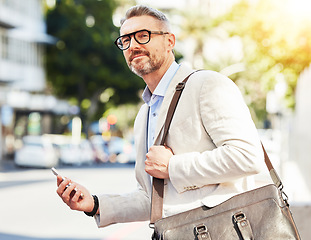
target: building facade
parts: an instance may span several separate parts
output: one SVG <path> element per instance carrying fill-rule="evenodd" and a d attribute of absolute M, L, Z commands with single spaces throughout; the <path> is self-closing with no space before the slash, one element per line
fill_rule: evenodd
<path fill-rule="evenodd" d="M 0 154 L 1 158 L 8 154 L 14 153 L 14 143 L 16 138 L 29 134 L 37 134 L 50 133 L 51 127 L 52 116 L 58 112 L 66 112 L 68 108 L 68 103 L 57 100 L 53 95 L 47 95 L 47 90 L 46 77 L 44 63 L 44 50 L 47 44 L 55 44 L 56 39 L 46 34 L 46 29 L 43 5 L 44 1 L 40 0 L 29 0 L 25 1 L 15 0 L 0 0 L 0 117 Z"/>

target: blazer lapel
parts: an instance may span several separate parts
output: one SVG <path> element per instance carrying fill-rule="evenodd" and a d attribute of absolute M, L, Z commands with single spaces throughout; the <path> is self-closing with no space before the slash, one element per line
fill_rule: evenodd
<path fill-rule="evenodd" d="M 155 145 L 161 144 L 160 143 L 162 134 L 162 129 L 163 129 L 167 113 L 170 103 L 175 92 L 175 88 L 177 84 L 185 79 L 193 70 L 185 65 L 182 64 L 176 73 L 171 81 L 167 90 L 164 97 L 160 110 L 155 131 Z"/>
<path fill-rule="evenodd" d="M 136 161 L 136 166 L 135 164 L 136 172 L 136 177 L 141 186 L 149 193 L 151 193 L 151 182 L 150 175 L 149 175 L 144 171 L 145 165 L 145 156 L 148 150 L 147 147 L 147 123 L 148 111 L 149 109 L 146 103 L 141 108 L 136 118 L 135 127 L 135 144 L 137 159 L 142 159 L 142 161 Z"/>

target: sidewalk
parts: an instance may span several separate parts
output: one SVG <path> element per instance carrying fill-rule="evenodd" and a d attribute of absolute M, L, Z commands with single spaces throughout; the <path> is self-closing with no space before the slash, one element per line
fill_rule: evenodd
<path fill-rule="evenodd" d="M 310 226 L 311 218 L 311 202 L 303 203 L 296 203 L 290 201 L 290 208 L 292 212 L 293 216 L 302 239 L 304 240 L 311 239 L 311 230 Z M 147 223 L 136 223 L 138 224 L 130 225 L 114 226 L 110 229 L 104 231 L 111 230 L 111 235 L 109 239 L 125 239 L 121 234 L 119 227 L 122 228 L 129 234 L 130 231 L 137 234 L 137 232 L 142 231 L 147 231 L 148 227 L 147 228 Z M 13 160 L 2 160 L 0 163 L 0 187 L 1 185 L 1 181 L 5 180 L 2 178 L 3 174 L 1 173 L 6 173 L 10 172 L 15 175 L 15 174 L 22 175 L 27 174 L 21 172 L 28 171 L 33 171 L 30 169 L 16 169 Z M 3 235 L 3 232 L 1 236 L 1 230 L 0 233 L 0 239 L 23 239 L 19 236 L 15 236 Z M 65 210 L 68 210 L 64 207 L 65 209 L 59 212 L 63 213 L 65 212 L 68 214 Z M 5 181 L 2 184 L 3 187 L 7 187 Z M 67 173 L 71 171 L 70 169 L 65 169 Z M 103 172 L 103 177 L 104 175 L 104 168 L 99 172 Z M 93 238 L 94 240 L 98 240 L 98 238 Z M 101 233 L 102 234 L 98 234 L 102 236 L 105 234 Z M 97 232 L 97 229 L 92 230 Z M 53 193 L 53 197 L 55 197 L 54 192 Z M 108 174 L 112 169 L 107 172 Z M 65 240 L 71 240 L 69 238 Z M 114 228 L 116 228 L 114 233 Z M 44 184 L 44 181 L 41 183 Z M 28 238 L 24 238 L 25 240 Z"/>

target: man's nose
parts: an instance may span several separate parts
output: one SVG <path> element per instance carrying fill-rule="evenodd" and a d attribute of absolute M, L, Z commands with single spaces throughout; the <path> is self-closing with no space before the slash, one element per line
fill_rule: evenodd
<path fill-rule="evenodd" d="M 130 40 L 131 42 L 130 43 L 130 47 L 128 48 L 136 49 L 134 48 L 139 48 L 141 44 L 138 43 L 134 37 L 133 35 Z"/>

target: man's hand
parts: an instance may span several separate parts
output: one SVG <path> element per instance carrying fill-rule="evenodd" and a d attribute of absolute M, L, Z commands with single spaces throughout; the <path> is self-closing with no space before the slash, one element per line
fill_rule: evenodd
<path fill-rule="evenodd" d="M 57 176 L 57 186 L 58 184 L 57 194 L 60 196 L 64 203 L 65 203 L 73 210 L 83 211 L 87 212 L 91 212 L 93 209 L 94 205 L 94 201 L 92 196 L 88 191 L 87 189 L 83 187 L 83 186 L 71 181 L 70 179 L 64 178 L 64 180 L 61 176 Z"/>
<path fill-rule="evenodd" d="M 168 179 L 169 177 L 168 167 L 170 158 L 174 155 L 172 151 L 169 147 L 165 146 L 152 146 L 149 150 L 149 151 L 146 155 L 145 167 L 145 171 L 150 175 L 157 178 L 164 179 Z"/>

